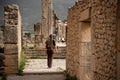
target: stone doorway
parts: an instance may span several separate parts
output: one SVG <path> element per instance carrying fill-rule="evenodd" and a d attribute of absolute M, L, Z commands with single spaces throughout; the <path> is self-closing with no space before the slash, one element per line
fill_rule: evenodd
<path fill-rule="evenodd" d="M 89 21 L 82 21 L 81 23 L 80 21 L 81 30 L 80 35 L 81 33 L 80 44 L 80 49 L 81 47 L 80 54 L 80 64 L 79 68 L 81 69 L 79 69 L 80 71 L 81 76 L 80 74 L 80 80 L 91 80 L 92 75 L 92 71 L 91 73 L 92 69 L 91 71 L 92 67 L 91 69 L 92 59 L 91 44 L 91 22 Z"/>

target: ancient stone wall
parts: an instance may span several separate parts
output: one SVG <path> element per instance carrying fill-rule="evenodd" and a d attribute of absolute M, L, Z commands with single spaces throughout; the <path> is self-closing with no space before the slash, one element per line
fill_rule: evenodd
<path fill-rule="evenodd" d="M 19 11 L 19 7 L 17 5 L 13 5 L 13 4 L 11 5 L 6 5 L 4 8 L 4 27 L 5 25 L 4 32 L 4 47 L 5 61 L 4 59 L 5 65 L 5 73 L 9 74 L 13 73 L 17 73 L 18 69 L 18 64 L 20 59 L 19 55 L 20 57 L 21 47 L 21 19 Z"/>
<path fill-rule="evenodd" d="M 120 0 L 118 2 L 117 15 L 117 80 L 120 80 Z"/>
<path fill-rule="evenodd" d="M 78 10 L 78 9 L 74 7 L 76 6 L 72 7 L 71 9 L 69 9 L 68 19 L 67 32 L 67 45 L 66 49 L 67 49 L 66 61 L 67 65 L 66 63 L 67 71 L 71 74 L 69 75 L 73 76 L 78 74 L 79 63 L 80 65 L 79 60 L 80 60 L 79 57 L 79 43 L 78 45 L 79 41 L 79 36 L 78 38 L 79 31 L 78 27 L 79 27 L 77 23 L 77 21 L 76 17 L 77 19 L 76 14 L 78 13 L 77 10 Z"/>
<path fill-rule="evenodd" d="M 119 59 L 120 57 L 117 58 L 117 53 L 119 53 L 119 37 L 120 39 L 119 32 L 119 24 L 117 27 L 117 14 L 118 0 L 113 0 L 109 1 L 105 0 L 85 0 L 83 1 L 78 1 L 74 6 L 69 9 L 68 16 L 68 21 L 67 40 L 67 69 L 71 76 L 77 75 L 78 79 L 81 80 L 116 80 L 117 76 L 116 77 L 117 69 L 119 70 L 119 63 L 116 66 L 117 62 L 116 61 L 120 62 L 119 61 Z M 87 24 L 85 23 L 88 22 L 90 23 L 89 28 L 85 29 L 82 29 L 86 26 L 85 25 L 81 25 L 81 23 Z M 90 35 L 86 34 L 90 32 Z M 85 37 L 88 36 L 87 38 Z M 118 74 L 119 76 L 119 71 Z M 117 47 L 118 45 L 118 49 Z"/>
<path fill-rule="evenodd" d="M 94 58 L 95 63 L 94 76 L 94 80 L 116 80 L 116 67 L 117 69 L 116 65 L 117 55 L 116 49 L 117 49 L 116 45 L 117 47 L 117 41 L 116 43 L 117 37 L 116 39 L 117 35 L 116 33 L 117 31 L 117 25 L 116 20 L 117 22 L 116 18 L 117 10 L 117 0 L 109 1 L 104 0 L 102 1 L 93 1 L 92 8 L 92 21 L 91 19 L 92 23 L 93 33 L 92 32 L 93 53 L 95 60 Z"/>

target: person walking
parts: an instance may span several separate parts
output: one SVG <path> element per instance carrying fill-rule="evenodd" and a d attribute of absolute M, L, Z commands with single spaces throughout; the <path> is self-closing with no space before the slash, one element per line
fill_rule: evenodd
<path fill-rule="evenodd" d="M 47 51 L 46 50 L 47 54 L 47 62 L 48 68 L 51 68 L 52 66 L 52 62 L 53 56 L 55 49 L 56 44 L 54 38 L 53 40 L 53 35 L 51 34 L 48 39 L 47 39 L 45 43 L 46 43 L 46 47 Z"/>

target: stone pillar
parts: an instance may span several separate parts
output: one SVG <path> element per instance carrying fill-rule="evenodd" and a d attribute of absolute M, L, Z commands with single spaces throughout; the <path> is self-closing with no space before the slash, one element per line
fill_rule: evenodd
<path fill-rule="evenodd" d="M 120 37 L 120 14 L 119 15 L 120 11 L 119 9 L 120 1 L 118 0 L 113 0 L 115 1 L 109 0 L 110 1 L 102 0 L 86 0 L 82 2 L 79 1 L 72 7 L 68 10 L 68 19 L 67 46 L 67 69 L 71 76 L 76 75 L 78 75 L 78 80 L 120 80 Z M 85 23 L 88 22 L 91 21 L 91 45 L 87 42 L 81 39 L 89 38 L 89 36 L 86 36 L 85 33 L 80 33 L 82 32 L 84 32 L 82 28 L 84 27 L 85 29 L 85 25 L 83 25 L 83 27 L 79 25 L 80 21 Z M 86 9 L 90 8 L 91 10 L 90 12 L 90 16 L 85 14 L 87 14 L 89 10 Z M 77 65 L 76 65 L 77 63 L 80 69 L 75 70 Z M 80 55 L 81 56 L 77 58 L 77 52 Z M 78 37 L 80 38 L 76 38 L 76 35 L 80 36 Z M 78 41 L 74 39 L 77 39 L 81 41 L 76 42 Z M 77 30 L 82 30 L 78 32 L 77 34 Z M 76 50 L 76 46 L 78 50 L 79 48 L 79 51 Z M 86 33 L 89 33 L 89 31 L 86 31 Z M 77 71 L 79 71 L 79 74 L 77 74 Z M 75 62 L 74 58 L 74 56 L 76 60 L 77 59 Z M 91 69 L 89 69 L 90 67 L 91 65 Z M 82 63 L 84 62 L 85 64 Z M 78 45 L 79 43 L 79 47 Z M 80 79 L 79 77 L 80 75 Z"/>
<path fill-rule="evenodd" d="M 44 37 L 45 38 L 49 35 L 48 31 L 49 33 L 48 22 L 48 0 L 41 0 L 42 4 L 42 34 Z"/>
<path fill-rule="evenodd" d="M 20 58 L 21 46 L 21 17 L 19 11 L 19 7 L 17 5 L 11 4 L 13 5 L 6 5 L 4 8 L 4 27 L 5 25 L 4 34 L 4 47 L 5 61 L 4 59 L 5 65 L 5 72 L 6 74 L 10 74 L 17 73 L 18 71 L 18 66 Z"/>
<path fill-rule="evenodd" d="M 34 25 L 34 29 L 35 37 L 35 47 L 38 51 L 41 47 L 42 49 L 42 44 L 41 46 L 42 41 L 41 30 L 41 23 L 38 23 Z"/>
<path fill-rule="evenodd" d="M 42 30 L 43 42 L 43 46 L 45 46 L 45 42 L 48 37 L 51 33 L 52 29 L 51 31 L 52 27 L 51 29 L 52 25 L 52 14 L 53 16 L 52 7 L 52 0 L 41 0 L 42 4 Z"/>

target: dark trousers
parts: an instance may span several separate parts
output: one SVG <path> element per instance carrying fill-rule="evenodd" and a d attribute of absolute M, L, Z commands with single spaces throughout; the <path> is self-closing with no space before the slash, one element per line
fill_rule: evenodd
<path fill-rule="evenodd" d="M 53 51 L 51 50 L 47 50 L 47 64 L 50 69 L 52 66 L 53 53 Z"/>

